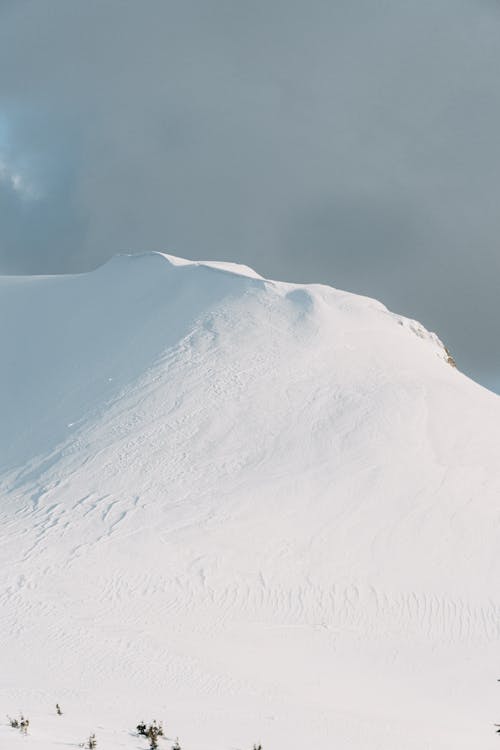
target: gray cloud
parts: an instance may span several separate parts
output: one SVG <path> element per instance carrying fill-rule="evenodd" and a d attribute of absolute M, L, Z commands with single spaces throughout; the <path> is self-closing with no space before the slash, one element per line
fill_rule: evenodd
<path fill-rule="evenodd" d="M 41 190 L 38 200 L 25 201 L 4 183 L 0 187 L 0 271 L 7 272 L 84 270 L 123 250 L 167 249 L 189 257 L 222 257 L 254 265 L 262 273 L 283 278 L 320 281 L 378 297 L 398 311 L 420 319 L 445 339 L 465 371 L 497 388 L 500 370 L 497 292 L 499 273 L 500 123 L 500 13 L 493 2 L 467 0 L 299 1 L 151 0 L 146 4 L 123 0 L 75 2 L 26 0 L 0 4 L 0 104 L 8 132 L 0 151 Z"/>
<path fill-rule="evenodd" d="M 70 271 L 77 267 L 86 265 L 85 256 L 86 221 L 80 209 L 76 195 L 79 176 L 76 144 L 69 142 L 63 131 L 53 133 L 50 120 L 46 122 L 37 112 L 21 115 L 12 113 L 9 125 L 15 135 L 13 141 L 7 128 L 7 135 L 0 147 L 0 273 L 38 273 Z"/>

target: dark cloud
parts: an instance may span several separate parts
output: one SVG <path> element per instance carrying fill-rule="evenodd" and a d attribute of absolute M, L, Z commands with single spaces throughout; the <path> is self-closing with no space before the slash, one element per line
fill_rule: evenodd
<path fill-rule="evenodd" d="M 465 0 L 304 1 L 156 0 L 88 0 L 84 3 L 28 0 L 0 4 L 0 101 L 9 139 L 0 148 L 12 167 L 36 182 L 41 197 L 26 201 L 4 181 L 0 190 L 0 262 L 2 271 L 80 270 L 97 265 L 118 250 L 165 249 L 192 257 L 215 257 L 243 261 L 275 277 L 331 283 L 377 297 L 399 311 L 418 318 L 445 338 L 464 369 L 493 387 L 499 380 L 498 320 L 500 125 L 500 15 L 494 2 Z"/>
<path fill-rule="evenodd" d="M 84 221 L 78 221 L 75 208 L 63 184 L 51 195 L 50 199 L 42 198 L 35 201 L 27 200 L 7 187 L 0 185 L 0 272 L 5 274 L 24 273 L 44 273 L 68 271 L 83 266 L 80 255 L 84 250 L 84 244 L 82 236 L 84 232 Z"/>
<path fill-rule="evenodd" d="M 78 270 L 87 267 L 85 238 L 87 225 L 77 198 L 79 176 L 77 144 L 70 141 L 64 129 L 53 131 L 51 122 L 36 112 L 22 113 L 11 111 L 8 126 L 1 129 L 4 135 L 0 139 L 0 273 L 45 273 Z"/>

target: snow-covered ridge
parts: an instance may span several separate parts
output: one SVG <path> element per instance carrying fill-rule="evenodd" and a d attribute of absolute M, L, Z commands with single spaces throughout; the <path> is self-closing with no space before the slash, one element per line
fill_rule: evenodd
<path fill-rule="evenodd" d="M 303 288 L 316 289 L 322 289 L 325 285 L 315 284 L 287 284 L 283 282 L 272 282 L 268 279 L 265 279 L 253 269 L 246 265 L 232 262 L 220 261 L 195 261 L 160 252 L 152 252 L 140 254 L 118 254 L 108 262 L 113 263 L 119 262 L 121 258 L 128 259 L 158 255 L 164 258 L 173 267 L 196 267 L 209 268 L 243 277 L 265 281 L 274 285 L 278 288 L 282 287 L 288 291 L 288 288 L 299 289 Z M 416 335 L 437 345 L 439 353 L 443 355 L 443 359 L 449 363 L 449 355 L 445 346 L 435 333 L 427 331 L 423 325 L 417 321 L 395 314 L 395 318 L 399 324 L 410 330 Z M 363 300 L 371 306 L 387 312 L 387 308 L 381 303 L 376 300 L 360 295 L 356 295 L 345 292 L 341 292 L 339 296 L 355 298 L 359 301 Z M 333 291 L 333 287 L 326 287 L 329 291 Z M 307 296 L 307 292 L 304 292 L 304 300 Z"/>
<path fill-rule="evenodd" d="M 21 464 L 51 445 L 51 433 L 54 426 L 53 443 L 64 439 L 66 427 L 85 422 L 87 411 L 93 414 L 137 379 L 145 376 L 157 358 L 197 330 L 204 330 L 224 312 L 227 329 L 246 328 L 245 305 L 255 312 L 254 331 L 265 338 L 276 314 L 293 336 L 310 336 L 321 341 L 328 335 L 330 349 L 338 345 L 353 350 L 356 336 L 364 329 L 373 331 L 375 339 L 393 337 L 396 349 L 401 345 L 397 330 L 390 330 L 397 323 L 423 340 L 430 356 L 447 361 L 447 353 L 440 340 L 417 323 L 391 313 L 378 301 L 320 285 L 299 285 L 266 280 L 246 266 L 224 262 L 192 261 L 161 253 L 146 253 L 141 255 L 118 255 L 93 272 L 68 276 L 0 277 L 0 313 L 3 323 L 0 333 L 0 350 L 5 353 L 6 366 L 0 374 L 0 392 L 6 397 L 3 410 L 5 430 L 0 435 L 0 466 L 10 459 L 11 464 Z M 225 312 L 231 308 L 236 311 L 232 317 Z M 19 340 L 28 345 L 19 347 Z"/>
<path fill-rule="evenodd" d="M 182 258 L 164 253 L 158 253 L 168 261 L 172 266 L 200 266 L 219 270 L 250 278 L 261 279 L 262 277 L 255 271 L 251 268 L 243 264 L 239 264 L 231 262 L 217 261 L 195 261 Z"/>
<path fill-rule="evenodd" d="M 230 750 L 262 741 L 264 750 L 341 747 L 356 750 L 408 750 L 493 747 L 497 699 L 494 666 L 498 655 L 500 599 L 493 583 L 500 578 L 499 472 L 500 399 L 449 366 L 442 342 L 419 324 L 389 311 L 379 302 L 321 285 L 299 285 L 266 280 L 246 267 L 223 263 L 192 262 L 159 253 L 117 257 L 90 274 L 0 279 L 0 635 L 1 639 L 0 704 L 6 714 L 23 710 L 30 716 L 33 750 L 49 750 L 77 743 L 94 729 L 108 750 L 136 750 L 143 745 L 129 732 L 140 720 L 165 719 L 168 737 L 179 735 L 185 750 Z M 0 743 L 24 741 L 0 726 Z M 57 701 L 65 717 L 49 718 Z"/>

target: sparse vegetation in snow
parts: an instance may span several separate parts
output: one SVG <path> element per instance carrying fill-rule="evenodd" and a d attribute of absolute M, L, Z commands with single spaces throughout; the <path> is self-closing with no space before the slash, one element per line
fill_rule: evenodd
<path fill-rule="evenodd" d="M 19 719 L 7 716 L 8 721 L 11 727 L 18 729 L 22 734 L 27 735 L 30 723 L 28 718 L 21 713 Z"/>

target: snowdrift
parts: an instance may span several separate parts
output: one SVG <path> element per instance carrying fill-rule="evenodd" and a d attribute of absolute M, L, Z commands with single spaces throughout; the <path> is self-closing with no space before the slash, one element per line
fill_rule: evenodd
<path fill-rule="evenodd" d="M 498 743 L 491 724 L 500 720 L 500 692 L 497 686 L 500 625 L 500 399 L 451 367 L 443 343 L 416 322 L 392 313 L 377 301 L 318 285 L 295 285 L 265 280 L 249 268 L 226 263 L 197 263 L 157 253 L 118 257 L 90 274 L 54 277 L 5 277 L 0 280 L 0 712 L 30 714 L 30 745 L 36 750 L 75 745 L 95 730 L 102 749 L 148 747 L 130 732 L 140 720 L 164 719 L 167 737 L 179 736 L 184 750 L 248 748 L 260 740 L 265 750 L 333 747 L 376 750 L 493 747 Z M 29 741 L 11 729 L 1 726 L 0 747 Z M 55 716 L 55 702 L 62 704 L 63 717 Z"/>

